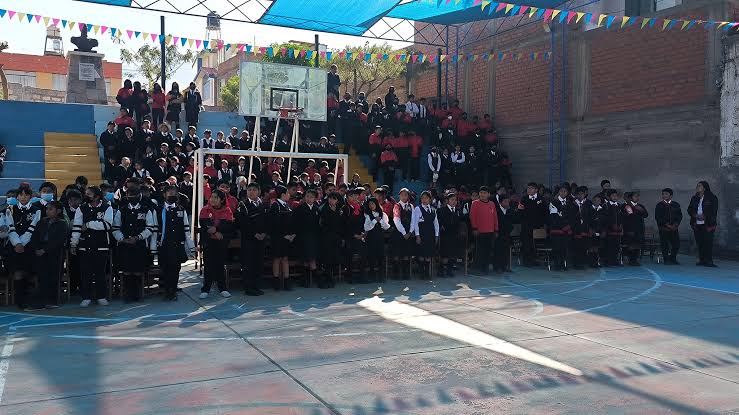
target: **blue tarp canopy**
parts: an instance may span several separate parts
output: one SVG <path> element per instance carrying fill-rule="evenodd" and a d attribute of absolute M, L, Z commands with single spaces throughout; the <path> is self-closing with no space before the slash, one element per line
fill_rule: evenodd
<path fill-rule="evenodd" d="M 132 1 L 130 0 L 80 0 L 82 1 L 94 3 L 107 5 L 124 6 L 131 6 Z"/>
<path fill-rule="evenodd" d="M 504 16 L 504 9 L 497 13 L 495 10 L 496 4 L 486 7 L 483 12 L 480 4 L 474 5 L 474 1 L 468 0 L 461 1 L 458 5 L 455 0 L 448 3 L 444 0 L 438 0 L 432 3 L 425 1 L 412 2 L 400 5 L 396 7 L 388 13 L 387 17 L 397 18 L 443 25 L 453 25 L 499 17 Z M 551 8 L 563 3 L 561 0 L 506 0 L 506 3 L 526 5 L 539 8 Z"/>

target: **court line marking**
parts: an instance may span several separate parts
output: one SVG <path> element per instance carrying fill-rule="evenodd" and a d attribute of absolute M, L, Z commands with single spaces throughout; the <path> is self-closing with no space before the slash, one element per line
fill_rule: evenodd
<path fill-rule="evenodd" d="M 15 326 L 20 323 L 38 318 L 38 316 L 32 316 L 34 317 L 30 317 L 24 318 L 20 320 L 0 325 L 0 327 L 2 327 L 11 326 L 11 327 Z"/>
<path fill-rule="evenodd" d="M 118 336 L 81 335 L 51 335 L 52 338 L 76 339 L 99 340 L 111 340 L 134 341 L 146 341 L 169 342 L 192 342 L 215 341 L 241 341 L 241 339 L 237 337 L 211 337 L 207 338 L 181 337 L 140 337 Z"/>
<path fill-rule="evenodd" d="M 584 286 L 576 288 L 566 291 L 559 293 L 560 295 L 567 294 L 568 294 L 586 289 L 591 287 L 602 281 L 604 281 L 606 273 L 604 268 L 600 268 L 600 274 L 598 278 L 594 280 L 590 283 Z"/>
<path fill-rule="evenodd" d="M 2 400 L 6 383 L 7 375 L 9 368 L 10 357 L 11 357 L 13 351 L 14 345 L 13 337 L 16 331 L 11 327 L 7 332 L 6 341 L 0 354 L 0 405 L 2 402 Z"/>
<path fill-rule="evenodd" d="M 690 288 L 706 290 L 718 292 L 726 294 L 735 295 L 739 295 L 739 292 L 730 291 L 713 288 L 691 285 L 687 284 L 668 281 L 663 281 L 664 284 L 667 284 L 681 286 Z M 641 279 L 649 281 L 649 279 L 641 278 L 642 277 L 638 278 Z"/>

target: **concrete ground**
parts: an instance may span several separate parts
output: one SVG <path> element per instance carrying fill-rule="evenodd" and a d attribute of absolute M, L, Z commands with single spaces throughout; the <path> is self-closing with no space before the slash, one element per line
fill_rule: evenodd
<path fill-rule="evenodd" d="M 216 296 L 198 301 L 199 279 L 189 266 L 181 284 L 186 287 L 177 303 L 164 303 L 154 296 L 139 304 L 114 304 L 82 310 L 74 305 L 33 314 L 1 309 L 0 408 L 0 415 L 116 414 L 306 414 L 584 414 L 739 413 L 739 263 L 723 261 L 718 269 L 698 268 L 686 256 L 681 267 L 645 262 L 644 266 L 557 273 L 539 269 L 518 268 L 511 274 L 350 286 L 345 283 L 332 290 L 305 289 L 250 298 L 237 293 L 229 300 Z"/>

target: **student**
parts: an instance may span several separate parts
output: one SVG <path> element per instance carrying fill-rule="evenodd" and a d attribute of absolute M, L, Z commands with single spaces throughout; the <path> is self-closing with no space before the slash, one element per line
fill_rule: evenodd
<path fill-rule="evenodd" d="M 34 261 L 38 280 L 38 285 L 32 299 L 33 304 L 26 311 L 58 308 L 58 297 L 62 267 L 64 259 L 64 249 L 68 239 L 69 231 L 67 223 L 62 216 L 63 211 L 60 202 L 50 201 L 46 206 L 46 217 L 41 219 L 33 232 L 32 240 L 29 246 L 33 247 L 35 257 Z"/>
<path fill-rule="evenodd" d="M 406 188 L 402 188 L 399 193 L 399 201 L 393 208 L 393 218 L 394 230 L 391 238 L 392 250 L 397 268 L 398 273 L 407 279 L 408 273 L 404 272 L 409 269 L 402 266 L 402 261 L 408 261 L 413 255 L 415 238 L 412 227 L 412 220 L 414 207 L 410 200 L 410 191 Z"/>
<path fill-rule="evenodd" d="M 458 196 L 454 193 L 449 193 L 446 198 L 446 205 L 437 211 L 440 230 L 440 246 L 439 248 L 442 266 L 441 272 L 441 276 L 453 276 L 453 264 L 456 264 L 457 260 L 463 256 L 465 245 L 460 230 L 460 226 L 463 222 L 463 218 L 462 211 L 458 204 Z"/>
<path fill-rule="evenodd" d="M 533 237 L 533 231 L 543 227 L 547 217 L 547 205 L 542 197 L 538 192 L 538 185 L 531 181 L 527 186 L 527 194 L 519 201 L 518 209 L 521 213 L 521 251 L 522 261 L 524 266 L 536 266 L 536 254 Z"/>
<path fill-rule="evenodd" d="M 70 247 L 72 252 L 79 251 L 82 275 L 81 292 L 82 300 L 80 307 L 88 307 L 93 300 L 92 285 L 95 283 L 97 303 L 103 306 L 107 306 L 108 284 L 106 269 L 108 264 L 110 245 L 110 235 L 113 219 L 113 209 L 110 204 L 104 203 L 102 190 L 96 186 L 90 186 L 85 191 L 85 202 L 76 210 L 72 228 Z"/>
<path fill-rule="evenodd" d="M 659 228 L 659 234 L 662 254 L 665 265 L 678 265 L 677 257 L 680 247 L 680 241 L 679 226 L 682 220 L 682 214 L 680 204 L 672 200 L 673 192 L 672 188 L 664 188 L 661 193 L 662 200 L 655 206 L 655 219 Z"/>
<path fill-rule="evenodd" d="M 440 233 L 439 224 L 436 211 L 431 205 L 433 197 L 429 191 L 425 191 L 421 193 L 420 204 L 413 209 L 413 214 L 411 228 L 416 237 L 416 256 L 419 260 L 422 266 L 428 269 L 422 270 L 422 274 L 431 277 L 431 259 L 435 255 Z"/>
<path fill-rule="evenodd" d="M 648 211 L 643 205 L 639 203 L 640 196 L 639 192 L 630 192 L 625 196 L 626 202 L 623 207 L 623 227 L 624 231 L 623 242 L 625 249 L 624 256 L 629 257 L 629 265 L 634 266 L 640 266 L 639 259 L 641 256 L 641 249 L 644 239 L 645 228 L 644 221 L 648 216 Z"/>
<path fill-rule="evenodd" d="M 615 189 L 609 189 L 605 192 L 607 200 L 604 206 L 606 210 L 605 217 L 606 232 L 605 249 L 605 262 L 606 266 L 620 266 L 618 258 L 619 251 L 623 234 L 623 211 L 618 203 L 619 195 Z"/>
<path fill-rule="evenodd" d="M 342 246 L 346 223 L 346 218 L 339 202 L 342 198 L 339 193 L 333 191 L 328 193 L 327 197 L 327 201 L 321 208 L 320 215 L 321 237 L 319 241 L 320 245 L 320 261 L 324 269 L 322 274 L 326 276 L 318 281 L 318 287 L 322 289 L 334 287 L 334 283 L 333 279 L 328 277 L 326 268 L 334 269 L 341 266 Z"/>
<path fill-rule="evenodd" d="M 587 187 L 580 186 L 575 189 L 575 197 L 574 201 L 576 209 L 574 216 L 572 256 L 575 269 L 583 269 L 589 265 L 587 254 L 592 237 L 591 230 L 591 219 L 593 211 L 591 203 L 587 198 Z"/>
<path fill-rule="evenodd" d="M 432 182 L 431 184 L 431 188 L 435 188 L 440 176 L 442 164 L 441 162 L 441 158 L 436 147 L 432 147 L 427 157 L 427 162 L 431 175 Z"/>
<path fill-rule="evenodd" d="M 366 259 L 370 274 L 381 275 L 382 261 L 385 255 L 384 242 L 384 232 L 390 228 L 387 214 L 383 212 L 381 206 L 376 198 L 369 198 L 365 204 L 364 221 L 364 230 L 366 234 Z"/>
<path fill-rule="evenodd" d="M 361 263 L 366 252 L 366 234 L 364 230 L 364 217 L 359 199 L 360 195 L 364 190 L 361 186 L 347 191 L 347 202 L 344 208 L 346 212 L 346 236 L 345 236 L 348 253 L 348 259 L 350 262 L 353 256 L 359 256 Z M 351 283 L 365 283 L 364 276 L 355 276 L 352 269 L 352 266 L 348 266 L 347 280 Z"/>
<path fill-rule="evenodd" d="M 515 208 L 513 208 L 511 199 L 506 194 L 498 194 L 497 213 L 499 231 L 494 248 L 494 256 L 493 269 L 497 272 L 512 272 L 511 267 L 511 250 L 512 242 L 511 233 L 513 229 L 513 223 L 517 220 Z"/>
<path fill-rule="evenodd" d="M 551 200 L 549 204 L 549 212 L 548 221 L 553 260 L 555 270 L 567 271 L 567 263 L 571 263 L 571 248 L 573 228 L 575 220 L 575 211 L 576 207 L 571 201 L 569 197 L 569 184 L 558 187 L 557 197 Z"/>
<path fill-rule="evenodd" d="M 601 190 L 596 196 L 599 196 L 603 202 L 604 203 L 608 203 L 607 191 L 611 189 L 611 183 L 608 179 L 604 179 L 600 182 L 600 186 Z"/>
<path fill-rule="evenodd" d="M 201 242 L 204 252 L 204 280 L 199 299 L 207 299 L 213 283 L 216 283 L 222 297 L 227 298 L 231 296 L 226 285 L 224 269 L 234 219 L 232 211 L 226 204 L 226 194 L 219 189 L 215 189 L 211 194 L 208 204 L 201 209 L 199 217 L 201 229 Z"/>
<path fill-rule="evenodd" d="M 591 259 L 591 267 L 596 268 L 606 264 L 606 254 L 605 245 L 607 234 L 607 218 L 608 211 L 601 196 L 596 194 L 592 199 L 591 210 L 590 230 L 591 234 L 591 246 L 593 247 Z"/>
<path fill-rule="evenodd" d="M 244 285 L 244 291 L 246 296 L 259 296 L 265 293 L 258 287 L 262 277 L 265 243 L 267 235 L 267 228 L 266 224 L 267 216 L 266 204 L 262 203 L 260 196 L 261 189 L 258 183 L 252 182 L 247 185 L 246 191 L 247 199 L 239 203 L 236 215 L 236 221 L 240 230 L 241 238 L 241 250 L 240 254 Z"/>
<path fill-rule="evenodd" d="M 135 187 L 126 192 L 126 200 L 121 202 L 121 206 L 114 214 L 112 234 L 118 245 L 116 258 L 119 270 L 122 274 L 124 297 L 125 302 L 139 301 L 143 288 L 141 284 L 143 277 L 149 266 L 149 239 L 155 228 L 154 216 L 152 211 L 141 203 L 140 190 Z"/>
<path fill-rule="evenodd" d="M 495 242 L 499 228 L 496 206 L 490 199 L 490 189 L 486 186 L 482 186 L 479 190 L 479 199 L 472 202 L 469 215 L 476 248 L 475 257 L 477 269 L 486 274 L 489 270 L 490 256 L 494 250 Z"/>
<path fill-rule="evenodd" d="M 691 218 L 691 223 L 698 248 L 698 261 L 697 266 L 716 267 L 713 261 L 713 240 L 717 225 L 718 199 L 711 190 L 709 184 L 705 181 L 700 181 L 696 187 L 696 194 L 692 197 L 688 208 L 688 212 Z"/>
<path fill-rule="evenodd" d="M 161 210 L 155 210 L 157 216 L 155 222 L 161 225 L 151 239 L 152 243 L 151 249 L 153 253 L 157 254 L 159 266 L 161 270 L 165 301 L 177 301 L 177 287 L 181 265 L 190 257 L 194 257 L 195 246 L 190 236 L 190 225 L 186 208 L 180 204 L 178 188 L 169 184 L 164 190 L 164 203 Z"/>
<path fill-rule="evenodd" d="M 291 281 L 290 283 L 289 258 L 293 242 L 296 236 L 293 218 L 293 212 L 289 205 L 290 195 L 284 186 L 276 186 L 275 191 L 276 200 L 271 206 L 269 211 L 270 233 L 271 246 L 273 261 L 272 269 L 274 280 L 274 288 L 277 292 L 281 289 L 288 291 L 292 291 Z"/>
<path fill-rule="evenodd" d="M 308 274 L 304 286 L 308 288 L 313 275 L 317 272 L 318 243 L 320 236 L 320 224 L 319 209 L 316 203 L 317 196 L 317 192 L 311 188 L 305 191 L 302 203 L 294 210 L 294 220 L 297 230 L 297 244 L 300 248 L 305 268 Z"/>
<path fill-rule="evenodd" d="M 395 179 L 395 170 L 399 163 L 398 157 L 393 149 L 392 145 L 388 144 L 385 145 L 385 149 L 380 156 L 380 165 L 383 172 L 383 180 L 384 184 L 387 184 L 391 192 L 392 192 L 393 187 Z"/>

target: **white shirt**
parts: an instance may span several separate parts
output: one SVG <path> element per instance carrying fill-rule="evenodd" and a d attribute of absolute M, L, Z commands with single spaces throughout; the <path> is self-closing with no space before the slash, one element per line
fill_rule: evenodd
<path fill-rule="evenodd" d="M 380 212 L 372 212 L 372 216 L 365 214 L 364 229 L 367 233 L 368 232 L 375 228 L 376 222 L 376 218 L 380 217 Z M 381 229 L 386 230 L 390 228 L 390 225 L 386 213 L 382 212 L 382 216 L 380 220 Z"/>
<path fill-rule="evenodd" d="M 425 118 L 427 114 L 427 110 L 425 106 L 423 105 L 419 105 L 419 118 Z"/>
<path fill-rule="evenodd" d="M 424 210 L 433 209 L 430 205 L 420 205 L 416 206 L 413 212 L 411 227 L 412 232 L 416 235 L 420 235 L 419 225 L 423 220 L 423 214 L 422 209 Z M 438 237 L 439 235 L 439 230 L 438 215 L 434 219 L 434 226 L 435 236 Z"/>
<path fill-rule="evenodd" d="M 437 161 L 435 166 L 434 163 L 434 159 L 431 152 L 427 157 L 427 158 L 428 165 L 432 173 L 436 173 L 440 172 L 441 164 L 441 157 L 440 157 L 437 152 Z"/>
<path fill-rule="evenodd" d="M 530 194 L 529 199 L 533 201 L 534 199 L 535 201 L 538 196 L 538 192 L 537 194 L 531 195 Z"/>
<path fill-rule="evenodd" d="M 456 152 L 452 154 L 451 158 L 453 163 L 462 164 L 465 162 L 465 154 L 462 152 L 456 153 Z"/>
<path fill-rule="evenodd" d="M 408 101 L 405 105 L 407 114 L 408 113 L 410 113 L 413 117 L 417 117 L 419 113 L 419 109 L 418 105 L 414 102 Z"/>
<path fill-rule="evenodd" d="M 396 228 L 401 235 L 405 235 L 407 232 L 404 226 L 401 221 L 400 216 L 394 217 L 393 222 Z M 400 211 L 407 210 L 413 210 L 413 206 L 409 202 L 405 202 L 399 201 L 396 206 L 399 206 Z M 410 229 L 407 231 L 411 231 Z"/>
<path fill-rule="evenodd" d="M 704 198 L 705 197 L 701 196 L 697 209 L 697 214 L 698 216 L 703 215 L 703 202 Z M 705 220 L 697 219 L 696 222 L 696 224 L 701 225 L 705 224 Z"/>

